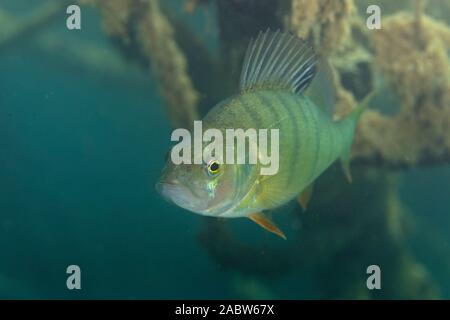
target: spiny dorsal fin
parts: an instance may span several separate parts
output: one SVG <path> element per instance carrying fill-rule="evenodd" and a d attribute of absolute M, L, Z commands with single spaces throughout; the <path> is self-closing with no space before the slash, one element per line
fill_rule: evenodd
<path fill-rule="evenodd" d="M 261 32 L 255 40 L 251 40 L 247 50 L 243 65 L 241 76 L 240 87 L 241 92 L 248 92 L 262 90 L 283 90 L 301 94 L 308 86 L 312 80 L 315 74 L 316 56 L 312 48 L 304 41 L 294 35 L 278 31 L 274 32 L 267 30 L 265 33 Z"/>

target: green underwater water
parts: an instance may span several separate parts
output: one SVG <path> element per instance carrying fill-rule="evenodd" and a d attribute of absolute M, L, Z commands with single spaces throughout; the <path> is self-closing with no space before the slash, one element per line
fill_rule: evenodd
<path fill-rule="evenodd" d="M 141 299 L 252 298 L 307 299 L 325 297 L 311 276 L 311 267 L 298 267 L 299 272 L 291 271 L 272 277 L 261 276 L 258 264 L 274 257 L 262 255 L 242 274 L 206 251 L 201 231 L 208 219 L 188 212 L 164 201 L 156 192 L 154 186 L 158 179 L 170 141 L 171 128 L 154 80 L 148 72 L 131 62 L 125 64 L 126 73 L 121 77 L 99 72 L 77 61 L 75 53 L 70 51 L 74 44 L 94 43 L 117 62 L 123 59 L 101 31 L 99 17 L 94 9 L 83 9 L 83 30 L 76 33 L 65 29 L 65 12 L 42 32 L 56 35 L 68 52 L 45 51 L 32 37 L 0 51 L 0 298 L 41 299 L 54 298 L 71 299 L 75 298 L 92 299 L 108 298 Z M 408 234 L 402 244 L 411 256 L 425 268 L 430 280 L 438 289 L 440 298 L 450 298 L 450 205 L 448 199 L 450 187 L 450 167 L 443 165 L 431 168 L 417 168 L 391 173 L 399 179 L 398 193 L 409 214 L 405 217 Z M 238 219 L 225 222 L 241 241 L 249 245 L 261 243 L 275 249 L 282 255 L 295 255 L 292 246 L 287 250 L 284 243 L 245 220 Z M 82 290 L 68 290 L 66 286 L 66 267 L 73 264 L 79 265 L 82 271 Z M 361 272 L 361 278 L 366 279 L 365 264 L 359 268 L 331 270 L 327 280 L 331 289 L 348 272 Z M 27 1 L 0 0 L 0 6 L 20 15 L 30 9 Z M 281 209 L 288 213 L 277 216 L 280 226 L 289 228 L 293 214 L 292 204 Z M 328 218 L 324 215 L 313 218 L 315 224 L 324 223 Z M 199 16 L 193 27 L 200 29 L 203 16 Z M 214 47 L 214 30 L 207 40 Z M 314 196 L 314 201 L 321 201 L 320 189 Z M 234 252 L 231 243 L 226 250 Z M 352 256 L 341 256 L 351 261 Z M 377 297 L 383 298 L 382 289 Z"/>

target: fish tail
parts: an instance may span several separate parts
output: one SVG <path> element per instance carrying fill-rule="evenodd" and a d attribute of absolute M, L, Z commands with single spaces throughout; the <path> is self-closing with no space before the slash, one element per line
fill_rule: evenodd
<path fill-rule="evenodd" d="M 355 121 L 355 124 L 358 121 L 361 115 L 368 107 L 370 102 L 375 95 L 376 94 L 376 90 L 372 90 L 370 93 L 365 96 L 363 100 L 359 103 L 357 107 L 352 110 L 349 116 L 349 118 L 350 118 Z"/>
<path fill-rule="evenodd" d="M 351 137 L 348 141 L 348 144 L 343 148 L 344 150 L 340 157 L 342 168 L 347 179 L 351 184 L 352 180 L 350 170 L 350 152 L 353 139 L 353 135 L 358 121 L 361 115 L 368 107 L 370 102 L 375 95 L 377 90 L 373 90 L 365 96 L 363 100 L 359 103 L 357 107 L 352 110 L 349 115 L 344 121 L 347 122 L 351 129 Z"/>

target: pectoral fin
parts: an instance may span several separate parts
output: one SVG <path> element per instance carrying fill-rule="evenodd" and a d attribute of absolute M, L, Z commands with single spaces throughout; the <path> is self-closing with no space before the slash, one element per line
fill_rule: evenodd
<path fill-rule="evenodd" d="M 307 207 L 308 204 L 312 196 L 313 188 L 313 184 L 310 184 L 307 188 L 303 190 L 297 198 L 298 202 L 304 211 L 306 211 Z"/>
<path fill-rule="evenodd" d="M 263 213 L 256 213 L 250 215 L 249 218 L 263 228 L 270 232 L 275 234 L 284 239 L 287 240 L 287 239 L 284 233 L 274 224 L 269 217 L 268 217 Z"/>

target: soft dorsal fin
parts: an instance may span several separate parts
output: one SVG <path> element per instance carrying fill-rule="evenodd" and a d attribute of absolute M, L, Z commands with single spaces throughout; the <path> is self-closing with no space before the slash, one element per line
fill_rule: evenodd
<path fill-rule="evenodd" d="M 305 92 L 305 96 L 311 99 L 317 107 L 321 108 L 325 113 L 331 116 L 333 115 L 336 99 L 335 80 L 335 76 L 334 71 L 327 59 L 321 58 L 318 63 L 318 70 L 314 80 Z"/>
<path fill-rule="evenodd" d="M 274 32 L 267 30 L 265 33 L 261 32 L 255 40 L 251 40 L 246 53 L 241 74 L 240 88 L 241 92 L 248 92 L 262 90 L 283 90 L 296 93 L 302 93 L 308 86 L 314 77 L 317 58 L 312 48 L 303 40 L 291 34 L 278 31 Z"/>

